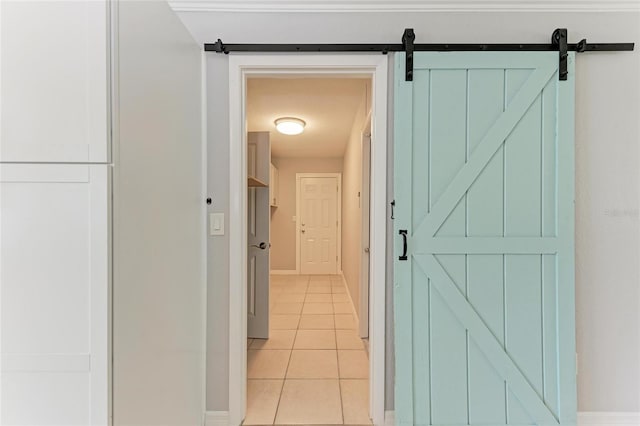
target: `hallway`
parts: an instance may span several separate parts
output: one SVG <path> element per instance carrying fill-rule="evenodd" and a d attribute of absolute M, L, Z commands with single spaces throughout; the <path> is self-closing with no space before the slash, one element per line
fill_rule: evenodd
<path fill-rule="evenodd" d="M 363 343 L 357 333 L 357 325 L 346 288 L 340 276 L 275 275 L 271 277 L 270 298 L 270 340 L 248 340 L 248 361 L 247 412 L 244 425 L 287 424 L 345 424 L 354 425 L 371 424 L 368 413 L 369 386 L 368 382 L 369 368 L 368 356 Z"/>

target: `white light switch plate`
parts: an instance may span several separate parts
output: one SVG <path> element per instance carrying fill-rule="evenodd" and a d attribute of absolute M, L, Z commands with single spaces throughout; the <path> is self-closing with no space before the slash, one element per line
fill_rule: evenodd
<path fill-rule="evenodd" d="M 210 213 L 209 218 L 209 225 L 210 235 L 224 235 L 224 213 Z"/>

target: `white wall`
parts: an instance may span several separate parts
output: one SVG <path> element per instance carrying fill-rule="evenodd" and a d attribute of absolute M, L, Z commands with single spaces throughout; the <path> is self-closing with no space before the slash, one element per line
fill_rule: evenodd
<path fill-rule="evenodd" d="M 115 103 L 114 190 L 113 395 L 114 425 L 201 425 L 204 409 L 204 307 L 205 293 L 204 270 L 204 197 L 202 185 L 201 80 L 201 49 L 164 2 L 119 2 L 118 57 L 115 75 L 118 80 Z"/>
<path fill-rule="evenodd" d="M 578 399 L 580 411 L 640 411 L 640 304 L 638 259 L 640 255 L 639 202 L 640 186 L 638 141 L 640 137 L 640 51 L 630 53 L 591 53 L 579 55 L 577 62 L 576 93 L 576 241 L 577 345 L 579 356 Z M 567 26 L 571 43 L 584 37 L 596 42 L 640 41 L 640 13 L 554 12 L 527 13 L 220 13 L 186 12 L 180 16 L 200 42 L 212 42 L 220 38 L 227 43 L 390 43 L 399 43 L 404 27 L 415 27 L 418 42 L 448 43 L 463 42 L 547 42 L 553 29 Z M 209 363 L 216 365 L 216 373 L 208 372 L 208 409 L 226 409 L 226 342 L 228 283 L 224 278 L 228 272 L 222 257 L 216 262 L 216 300 L 210 299 L 210 309 L 215 309 L 217 322 L 210 322 Z M 215 137 L 210 136 L 210 159 L 218 155 L 223 158 L 209 163 L 220 178 L 219 186 L 229 182 L 226 162 L 228 131 L 226 78 L 228 73 L 225 56 L 212 53 L 208 55 L 209 65 L 208 78 L 217 88 L 209 91 L 209 109 L 216 109 L 216 115 L 210 114 L 210 126 L 215 129 Z M 393 381 L 387 380 L 387 408 L 392 407 Z M 392 351 L 392 336 L 387 334 L 388 351 Z M 223 198 L 219 209 L 228 208 Z"/>
<path fill-rule="evenodd" d="M 362 208 L 361 202 L 362 180 L 362 133 L 369 108 L 367 104 L 368 83 L 363 83 L 361 102 L 355 115 L 350 136 L 345 148 L 343 163 L 342 204 L 342 269 L 358 318 L 360 318 L 360 280 L 361 274 Z"/>
<path fill-rule="evenodd" d="M 229 402 L 228 393 L 229 375 L 228 370 L 229 312 L 228 308 L 229 294 L 229 234 L 219 236 L 211 236 L 207 238 L 207 353 L 206 376 L 206 410 L 211 411 L 227 411 Z M 221 55 L 206 55 L 207 101 L 207 157 L 208 161 L 207 174 L 207 196 L 212 198 L 212 204 L 207 208 L 208 213 L 224 213 L 225 218 L 229 218 L 229 144 L 225 143 L 229 138 L 229 116 L 228 101 L 229 97 L 228 76 L 228 62 L 226 57 Z"/>
<path fill-rule="evenodd" d="M 342 173 L 342 158 L 295 158 L 273 157 L 271 162 L 278 168 L 279 176 L 278 208 L 271 208 L 271 270 L 296 270 L 296 223 L 292 220 L 296 213 L 296 173 Z"/>

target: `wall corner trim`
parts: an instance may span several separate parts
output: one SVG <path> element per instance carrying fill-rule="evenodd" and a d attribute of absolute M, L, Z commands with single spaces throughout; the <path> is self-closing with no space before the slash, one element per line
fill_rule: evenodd
<path fill-rule="evenodd" d="M 205 417 L 204 426 L 229 426 L 229 411 L 205 411 Z"/>
<path fill-rule="evenodd" d="M 578 412 L 578 420 L 577 424 L 580 426 L 612 426 L 627 425 L 640 426 L 640 412 Z"/>
<path fill-rule="evenodd" d="M 385 411 L 384 422 L 384 426 L 395 426 L 395 411 L 391 410 L 387 410 L 389 411 Z"/>

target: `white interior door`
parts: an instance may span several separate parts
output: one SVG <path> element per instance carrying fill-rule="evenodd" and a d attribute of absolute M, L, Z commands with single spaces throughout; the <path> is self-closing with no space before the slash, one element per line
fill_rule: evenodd
<path fill-rule="evenodd" d="M 247 333 L 249 338 L 269 339 L 269 296 L 270 274 L 269 260 L 270 242 L 270 190 L 271 180 L 270 167 L 270 141 L 268 132 L 249 132 L 248 137 L 248 174 L 258 179 L 267 185 L 267 187 L 248 187 L 248 199 L 247 210 L 248 216 L 247 291 Z"/>
<path fill-rule="evenodd" d="M 300 177 L 299 194 L 298 193 L 300 210 L 299 226 L 300 238 L 300 274 L 338 274 L 338 256 L 337 251 L 338 241 L 338 203 L 339 189 L 337 176 L 330 177 Z"/>
<path fill-rule="evenodd" d="M 1 359 L 0 386 L 2 390 L 0 425 L 107 425 L 109 421 L 109 210 L 108 165 L 57 165 L 5 164 L 0 166 L 0 289 L 2 294 L 0 311 Z"/>

